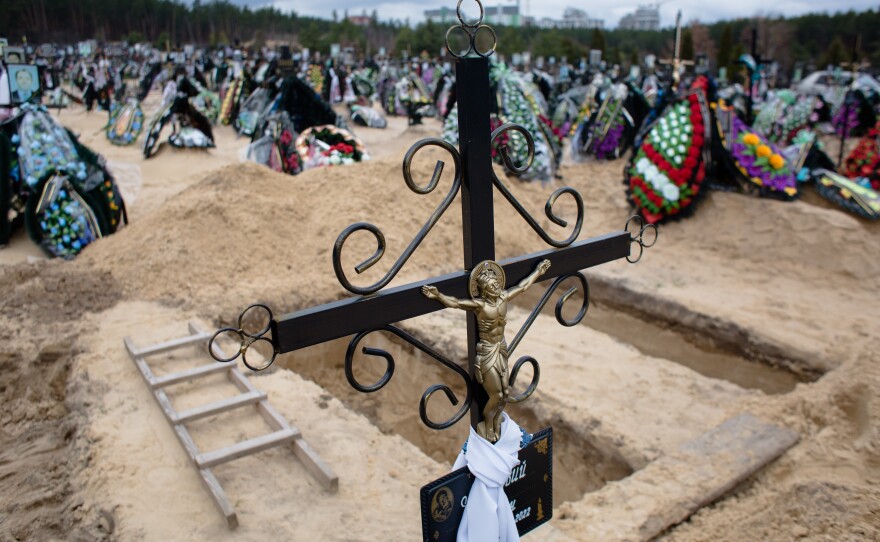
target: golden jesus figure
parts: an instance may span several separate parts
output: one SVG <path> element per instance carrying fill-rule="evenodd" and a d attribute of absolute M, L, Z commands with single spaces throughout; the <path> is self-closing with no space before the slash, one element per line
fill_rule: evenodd
<path fill-rule="evenodd" d="M 503 268 L 494 261 L 485 261 L 476 266 L 471 273 L 469 286 L 470 300 L 464 300 L 444 295 L 434 286 L 423 286 L 422 293 L 430 299 L 435 299 L 449 308 L 471 311 L 476 314 L 479 338 L 474 376 L 488 394 L 488 400 L 483 410 L 483 419 L 477 427 L 477 433 L 490 442 L 497 442 L 501 432 L 502 413 L 509 397 L 508 352 L 504 333 L 507 320 L 508 302 L 526 291 L 550 268 L 550 260 L 543 260 L 534 271 L 514 288 L 504 291 L 505 277 Z"/>

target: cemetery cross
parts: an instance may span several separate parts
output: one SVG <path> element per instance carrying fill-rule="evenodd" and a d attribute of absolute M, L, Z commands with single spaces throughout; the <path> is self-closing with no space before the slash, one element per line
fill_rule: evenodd
<path fill-rule="evenodd" d="M 678 88 L 681 80 L 681 66 L 694 66 L 693 60 L 682 60 L 681 55 L 682 29 L 681 19 L 682 15 L 680 10 L 677 14 L 676 20 L 674 44 L 673 55 L 672 59 L 664 59 L 659 61 L 661 64 L 670 66 L 672 71 L 671 88 L 674 93 L 678 92 Z"/>
<path fill-rule="evenodd" d="M 869 63 L 859 62 L 861 35 L 857 35 L 853 40 L 852 57 L 851 62 L 844 63 L 840 66 L 851 70 L 851 81 L 848 90 L 844 93 L 843 114 L 843 125 L 839 134 L 840 138 L 839 153 L 837 164 L 838 170 L 842 168 L 844 160 L 846 148 L 846 139 L 851 135 L 849 120 L 853 104 L 850 102 L 856 97 L 850 98 L 850 92 L 854 93 L 858 88 L 859 84 L 858 77 L 860 70 L 869 67 Z"/>
<path fill-rule="evenodd" d="M 378 243 L 375 254 L 354 269 L 358 274 L 367 270 L 385 256 L 386 237 L 376 225 L 361 222 L 351 225 L 340 234 L 333 248 L 333 268 L 342 287 L 358 296 L 297 312 L 275 319 L 266 305 L 253 305 L 241 314 L 237 328 L 220 329 L 212 339 L 231 334 L 240 345 L 233 357 L 218 358 L 213 347 L 208 349 L 218 362 L 230 362 L 240 357 L 253 370 L 263 370 L 273 363 L 277 355 L 353 335 L 344 360 L 347 381 L 359 392 L 372 393 L 382 389 L 394 375 L 395 359 L 386 351 L 364 347 L 362 353 L 385 359 L 385 374 L 374 384 L 364 385 L 355 378 L 353 363 L 358 346 L 367 335 L 379 331 L 391 333 L 420 350 L 461 377 L 467 395 L 455 414 L 445 422 L 430 419 L 427 406 L 435 392 L 443 392 L 454 407 L 461 402 L 449 386 L 434 384 L 423 393 L 419 408 L 421 421 L 434 430 L 450 428 L 470 410 L 472 427 L 490 444 L 499 439 L 493 419 L 480 426 L 489 397 L 486 390 L 497 392 L 499 384 L 506 390 L 493 415 L 500 417 L 505 404 L 526 400 L 536 389 L 541 372 L 537 359 L 524 355 L 509 369 L 506 362 L 551 297 L 568 278 L 578 281 L 583 300 L 577 315 L 567 320 L 562 308 L 579 289 L 571 287 L 556 303 L 556 318 L 563 326 L 575 326 L 583 320 L 589 304 L 588 283 L 581 270 L 624 258 L 635 264 L 657 240 L 657 226 L 645 224 L 639 216 L 631 217 L 623 230 L 578 242 L 584 219 L 584 203 L 579 193 L 569 186 L 555 190 L 546 203 L 545 214 L 550 221 L 566 229 L 569 224 L 552 209 L 561 196 L 571 197 L 578 211 L 572 233 L 565 239 L 554 239 L 522 205 L 493 170 L 492 145 L 512 131 L 523 142 L 529 156 L 517 163 L 504 144 L 498 150 L 508 172 L 518 176 L 529 170 L 535 154 L 534 139 L 524 126 L 508 123 L 491 132 L 489 61 L 497 42 L 493 28 L 483 24 L 483 5 L 477 0 L 481 15 L 475 23 L 465 22 L 458 0 L 457 13 L 461 25 L 451 27 L 446 33 L 446 47 L 455 58 L 460 150 L 444 140 L 433 138 L 419 140 L 406 154 L 402 165 L 405 183 L 415 194 L 430 194 L 438 185 L 446 163 L 438 161 L 428 185 L 418 185 L 412 177 L 412 163 L 417 151 L 429 146 L 439 147 L 449 154 L 454 166 L 454 179 L 449 193 L 384 277 L 368 287 L 352 285 L 342 265 L 342 250 L 347 239 L 357 232 L 370 232 Z M 513 492 L 534 500 L 534 506 L 520 508 L 514 524 L 521 535 L 549 520 L 552 513 L 552 433 L 549 428 L 533 435 L 523 434 L 524 449 L 519 451 L 520 465 L 513 469 L 505 489 L 513 507 Z M 385 290 L 460 192 L 462 206 L 464 270 Z M 499 290 L 491 302 L 522 291 L 536 282 L 555 278 L 510 344 L 504 342 L 502 317 L 500 337 L 494 347 L 503 350 L 503 361 L 496 355 L 492 360 L 497 373 L 487 373 L 486 336 L 486 315 L 477 315 L 473 305 L 488 301 L 482 297 L 490 281 Z M 445 308 L 438 297 L 461 302 L 467 312 L 468 366 L 466 370 L 394 324 Z M 475 478 L 464 468 L 422 488 L 423 528 L 425 540 L 454 540 L 467 503 L 467 491 Z M 493 185 L 531 227 L 552 249 L 495 262 Z M 523 393 L 511 398 L 507 393 L 525 363 L 533 367 L 532 381 Z M 246 352 L 259 341 L 271 347 L 271 355 L 257 364 Z M 456 32 L 470 42 L 467 51 L 453 51 L 449 42 Z M 534 477 L 525 468 L 524 453 L 543 460 Z M 267 323 L 260 331 L 249 331 L 246 321 L 261 314 Z M 478 34 L 491 41 L 491 48 L 478 48 Z"/>

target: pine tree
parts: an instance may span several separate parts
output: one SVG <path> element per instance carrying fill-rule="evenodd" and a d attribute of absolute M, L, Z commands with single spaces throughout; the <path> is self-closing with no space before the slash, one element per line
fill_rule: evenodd
<path fill-rule="evenodd" d="M 604 34 L 602 32 L 599 28 L 595 28 L 593 31 L 590 47 L 593 50 L 599 50 L 604 53 L 606 46 Z"/>
<path fill-rule="evenodd" d="M 841 38 L 838 34 L 820 59 L 819 65 L 822 69 L 827 66 L 838 66 L 846 60 L 845 47 Z"/>
<path fill-rule="evenodd" d="M 732 64 L 733 60 L 732 56 L 733 52 L 732 47 L 732 29 L 730 25 L 725 25 L 720 40 L 717 58 L 717 68 L 727 68 L 728 77 L 731 77 L 733 70 Z"/>
<path fill-rule="evenodd" d="M 688 28 L 683 30 L 682 34 L 681 53 L 681 58 L 684 60 L 694 60 L 695 56 L 693 35 L 692 31 Z"/>

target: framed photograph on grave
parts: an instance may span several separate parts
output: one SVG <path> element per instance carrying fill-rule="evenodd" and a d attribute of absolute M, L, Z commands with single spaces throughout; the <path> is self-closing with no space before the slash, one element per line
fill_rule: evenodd
<path fill-rule="evenodd" d="M 25 50 L 21 47 L 15 47 L 3 46 L 3 60 L 7 65 L 18 64 L 22 64 L 26 61 Z"/>
<path fill-rule="evenodd" d="M 14 105 L 25 103 L 31 100 L 34 96 L 38 96 L 40 92 L 40 85 L 38 69 L 36 65 L 18 64 L 8 64 L 7 68 L 9 76 L 9 86 L 11 103 Z"/>

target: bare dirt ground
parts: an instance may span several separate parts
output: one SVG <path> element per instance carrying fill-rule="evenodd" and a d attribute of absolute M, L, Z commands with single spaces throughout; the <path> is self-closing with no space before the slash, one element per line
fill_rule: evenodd
<path fill-rule="evenodd" d="M 287 177 L 238 160 L 245 143 L 227 127 L 216 128 L 218 148 L 208 151 L 163 150 L 153 159 L 142 161 L 139 147 L 113 148 L 100 130 L 107 117 L 74 109 L 61 112 L 60 120 L 123 173 L 132 224 L 117 234 L 96 243 L 73 262 L 43 260 L 25 238 L 0 252 L 0 397 L 0 540 L 411 540 L 420 537 L 418 487 L 446 473 L 465 435 L 465 424 L 438 434 L 418 422 L 417 399 L 428 386 L 447 377 L 400 345 L 382 338 L 400 362 L 394 380 L 379 394 L 364 396 L 348 388 L 342 370 L 345 341 L 279 358 L 275 369 L 253 380 L 340 476 L 340 494 L 324 494 L 289 450 L 279 449 L 221 466 L 216 472 L 238 510 L 241 528 L 228 532 L 123 348 L 123 335 L 142 345 L 186 334 L 186 321 L 199 320 L 208 328 L 232 322 L 246 305 L 264 301 L 280 314 L 347 297 L 333 275 L 330 255 L 336 235 L 353 222 L 373 221 L 387 235 L 388 255 L 356 282 L 366 285 L 382 275 L 450 189 L 449 171 L 434 193 L 420 197 L 407 189 L 401 176 L 401 156 L 415 140 L 440 134 L 436 120 L 415 128 L 393 117 L 385 131 L 357 130 L 375 159 L 368 163 Z M 542 315 L 520 348 L 542 361 L 541 388 L 515 415 L 531 431 L 552 423 L 558 432 L 556 520 L 528 537 L 537 540 L 590 540 L 585 495 L 609 487 L 729 417 L 746 412 L 801 434 L 801 442 L 728 496 L 660 537 L 672 541 L 877 540 L 880 536 L 880 326 L 880 239 L 877 225 L 864 222 L 809 197 L 789 204 L 712 192 L 689 219 L 662 227 L 660 241 L 636 267 L 620 262 L 588 271 L 593 305 L 583 325 L 567 330 Z M 630 213 L 621 183 L 623 162 L 564 166 L 561 181 L 530 184 L 506 182 L 537 218 L 552 190 L 567 183 L 581 191 L 587 207 L 582 239 L 621 229 Z M 455 203 L 392 284 L 402 284 L 461 268 L 461 219 Z M 545 245 L 504 200 L 495 199 L 498 259 L 545 249 Z M 463 320 L 456 314 L 438 313 L 403 325 L 458 361 L 463 354 Z M 192 432 L 205 450 L 254 435 L 260 418 L 237 413 L 197 423 Z M 220 381 L 177 388 L 172 400 L 182 408 L 232 394 Z M 372 254 L 376 243 L 367 235 L 353 238 L 343 254 L 347 270 Z M 430 150 L 418 156 L 415 175 L 425 183 L 442 152 Z M 160 369 L 171 371 L 196 351 L 159 358 Z M 514 312 L 511 335 L 532 305 L 526 302 Z M 558 213 L 573 218 L 574 205 L 560 199 Z M 539 222 L 560 238 L 568 233 L 539 217 Z M 611 503 L 609 514 L 626 514 L 625 503 Z"/>

